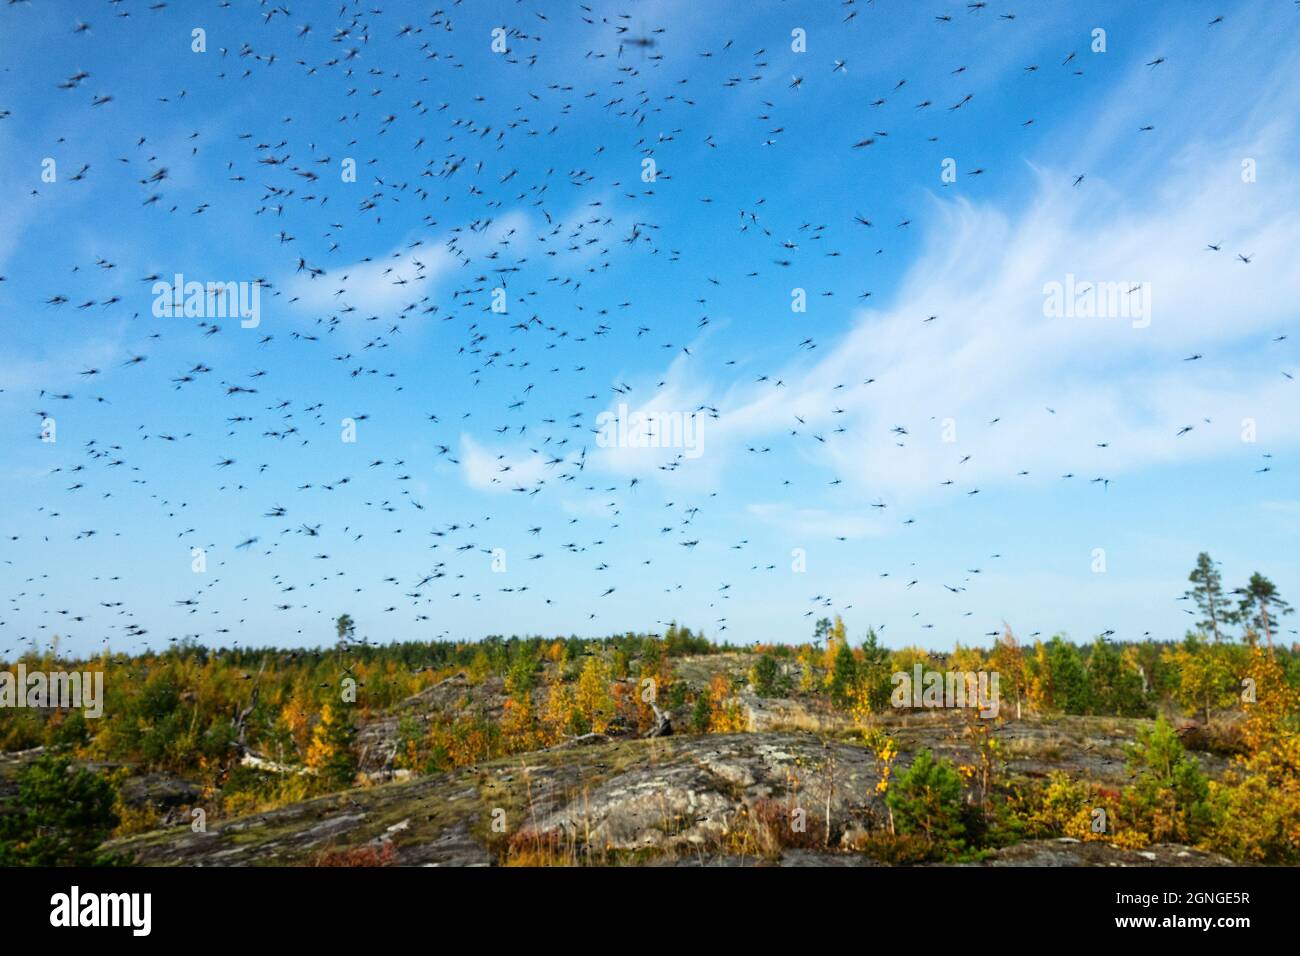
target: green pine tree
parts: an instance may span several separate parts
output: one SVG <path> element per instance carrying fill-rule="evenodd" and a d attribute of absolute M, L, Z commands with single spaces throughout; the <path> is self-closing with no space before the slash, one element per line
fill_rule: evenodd
<path fill-rule="evenodd" d="M 960 776 L 948 760 L 935 760 L 930 750 L 922 748 L 916 755 L 909 769 L 899 776 L 887 792 L 886 801 L 892 811 L 896 829 L 902 834 L 916 834 L 925 838 L 941 856 L 962 851 L 965 828 L 962 818 L 962 785 Z"/>
<path fill-rule="evenodd" d="M 835 657 L 830 686 L 831 699 L 837 707 L 847 707 L 851 702 L 851 697 L 858 675 L 858 663 L 847 641 L 840 645 Z"/>
<path fill-rule="evenodd" d="M 1248 621 L 1256 631 L 1264 632 L 1270 658 L 1274 656 L 1272 633 L 1280 616 L 1292 613 L 1292 607 L 1281 598 L 1275 585 L 1267 578 L 1257 572 L 1252 574 L 1247 587 L 1235 591 L 1240 597 L 1239 613 L 1242 619 Z"/>
<path fill-rule="evenodd" d="M 1221 639 L 1221 627 L 1238 621 L 1239 615 L 1232 607 L 1223 591 L 1220 572 L 1217 565 L 1205 551 L 1198 555 L 1196 566 L 1187 578 L 1194 586 L 1183 594 L 1184 599 L 1192 599 L 1204 617 L 1196 626 L 1203 628 L 1218 643 Z"/>
<path fill-rule="evenodd" d="M 99 846 L 120 822 L 114 808 L 116 794 L 112 783 L 103 777 L 84 769 L 73 770 L 67 758 L 46 754 L 24 769 L 19 777 L 17 796 L 11 811 L 0 816 L 0 866 L 100 866 L 122 862 L 100 852 Z"/>

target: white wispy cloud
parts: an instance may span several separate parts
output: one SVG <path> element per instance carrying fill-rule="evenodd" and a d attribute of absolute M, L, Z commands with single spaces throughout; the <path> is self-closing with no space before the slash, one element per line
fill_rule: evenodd
<path fill-rule="evenodd" d="M 1114 477 L 1153 465 L 1243 454 L 1300 441 L 1300 382 L 1284 377 L 1287 353 L 1269 343 L 1292 320 L 1300 285 L 1292 254 L 1300 240 L 1300 221 L 1286 213 L 1300 201 L 1295 165 L 1268 130 L 1230 144 L 1187 146 L 1171 174 L 1144 196 L 1130 184 L 1095 176 L 1075 189 L 1071 170 L 1037 167 L 1035 200 L 1016 213 L 964 199 L 933 198 L 927 245 L 906 273 L 890 308 L 859 313 L 852 328 L 813 364 L 791 365 L 768 381 L 710 393 L 682 362 L 669 371 L 673 401 L 716 404 L 721 416 L 708 431 L 710 468 L 733 467 L 736 450 L 798 430 L 795 447 L 863 494 L 910 502 L 942 494 L 945 479 L 964 490 L 1031 477 Z M 1148 283 L 1152 302 L 1150 326 L 1124 318 L 1065 318 L 1044 316 L 1044 287 L 1072 275 L 1082 282 Z M 1268 177 L 1245 183 L 1241 175 L 1242 141 Z M 1243 420 L 1257 423 L 1259 445 L 1243 443 Z M 957 441 L 944 443 L 943 426 L 950 418 Z"/>
<path fill-rule="evenodd" d="M 460 441 L 460 457 L 462 473 L 466 482 L 470 487 L 483 491 L 509 491 L 521 487 L 530 488 L 557 473 L 561 465 L 548 466 L 546 457 L 534 451 L 512 447 L 494 449 L 486 447 L 467 434 L 462 434 Z"/>
<path fill-rule="evenodd" d="M 294 274 L 280 283 L 286 295 L 297 300 L 296 304 L 308 312 L 337 311 L 350 305 L 362 319 L 374 315 L 390 317 L 393 312 L 413 302 L 445 291 L 446 281 L 458 271 L 465 270 L 471 278 L 492 270 L 480 260 L 507 238 L 521 237 L 530 226 L 530 219 L 525 213 L 514 211 L 498 218 L 481 230 L 447 232 L 435 241 L 412 236 L 378 258 L 363 259 L 346 266 L 328 268 L 325 275 L 313 277 L 305 271 Z"/>

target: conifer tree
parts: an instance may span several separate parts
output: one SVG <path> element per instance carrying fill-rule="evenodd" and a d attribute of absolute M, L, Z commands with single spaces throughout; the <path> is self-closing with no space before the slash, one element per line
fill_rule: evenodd
<path fill-rule="evenodd" d="M 314 729 L 312 743 L 307 755 L 307 765 L 316 771 L 318 780 L 329 789 L 341 789 L 351 786 L 356 776 L 358 761 L 354 746 L 356 732 L 351 713 L 345 706 L 326 703 L 322 708 L 320 720 Z"/>
<path fill-rule="evenodd" d="M 1241 597 L 1239 611 L 1240 617 L 1265 635 L 1270 659 L 1274 656 L 1272 632 L 1278 618 L 1293 611 L 1290 605 L 1279 596 L 1276 586 L 1268 579 L 1257 572 L 1252 574 L 1247 586 L 1234 592 Z"/>
<path fill-rule="evenodd" d="M 1196 566 L 1187 579 L 1194 585 L 1182 596 L 1193 601 L 1204 616 L 1197 624 L 1211 635 L 1217 644 L 1221 639 L 1221 627 L 1235 622 L 1238 617 L 1224 593 L 1218 566 L 1205 551 L 1198 555 Z"/>

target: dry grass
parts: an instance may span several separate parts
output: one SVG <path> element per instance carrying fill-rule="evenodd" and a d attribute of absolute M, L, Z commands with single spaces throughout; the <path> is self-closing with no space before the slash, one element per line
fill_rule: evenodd
<path fill-rule="evenodd" d="M 515 834 L 507 841 L 502 862 L 505 866 L 523 867 L 579 866 L 582 862 L 576 842 L 555 829 L 544 833 L 529 829 Z"/>
<path fill-rule="evenodd" d="M 933 855 L 933 848 L 927 840 L 914 835 L 896 834 L 883 829 L 869 831 L 849 848 L 880 862 L 891 865 L 910 865 L 926 861 Z"/>
<path fill-rule="evenodd" d="M 1068 738 L 1054 734 L 1043 738 L 1031 737 L 1013 738 L 1004 742 L 1002 746 L 1004 756 L 1010 760 L 1033 760 L 1047 762 L 1056 762 L 1062 760 L 1070 744 Z"/>

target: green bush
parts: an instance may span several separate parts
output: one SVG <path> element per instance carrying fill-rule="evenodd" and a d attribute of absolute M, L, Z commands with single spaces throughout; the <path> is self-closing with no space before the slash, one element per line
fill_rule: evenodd
<path fill-rule="evenodd" d="M 755 691 L 760 697 L 783 697 L 789 695 L 791 688 L 791 681 L 784 673 L 776 658 L 770 654 L 762 654 L 754 665 L 753 672 L 753 680 Z"/>
<path fill-rule="evenodd" d="M 1213 821 L 1209 798 L 1209 785 L 1196 759 L 1186 753 L 1174 730 L 1161 716 L 1153 727 L 1138 729 L 1136 743 L 1129 748 L 1128 767 L 1138 778 L 1125 794 L 1128 811 L 1149 834 L 1153 842 L 1167 841 L 1194 843 L 1208 831 Z"/>
<path fill-rule="evenodd" d="M 686 683 L 682 681 L 674 681 L 669 689 L 668 696 L 668 703 L 669 709 L 675 710 L 685 705 L 687 699 L 688 687 Z"/>
<path fill-rule="evenodd" d="M 697 696 L 693 710 L 691 722 L 693 730 L 697 733 L 707 733 L 711 724 L 712 709 L 707 691 L 701 691 Z"/>
<path fill-rule="evenodd" d="M 965 831 L 962 781 L 958 773 L 949 761 L 942 759 L 936 760 L 928 749 L 921 749 L 906 772 L 900 775 L 887 793 L 886 801 L 893 813 L 895 829 L 900 833 L 918 835 L 927 840 L 937 856 L 945 857 L 960 853 L 964 848 Z"/>
<path fill-rule="evenodd" d="M 122 862 L 99 852 L 99 846 L 120 822 L 114 810 L 116 791 L 110 780 L 84 769 L 73 770 L 68 759 L 47 753 L 20 773 L 18 794 L 12 811 L 0 817 L 0 866 L 88 866 L 109 865 Z"/>
<path fill-rule="evenodd" d="M 835 657 L 830 686 L 830 693 L 832 700 L 837 707 L 847 707 L 851 701 L 851 693 L 858 677 L 858 666 L 855 656 L 847 643 L 841 644 Z"/>

